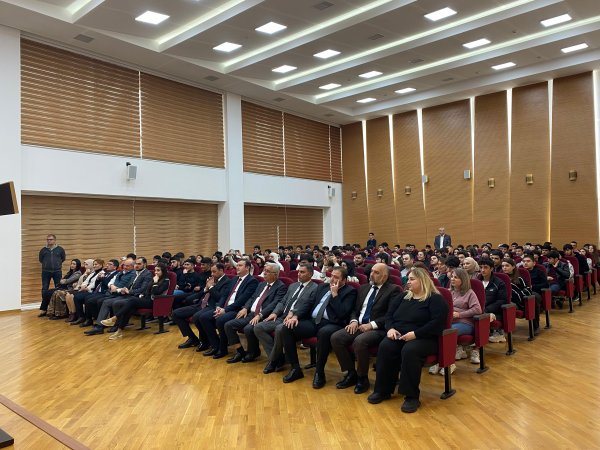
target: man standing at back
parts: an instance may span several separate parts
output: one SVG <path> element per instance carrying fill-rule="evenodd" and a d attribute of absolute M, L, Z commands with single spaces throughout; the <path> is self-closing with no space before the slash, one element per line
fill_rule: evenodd
<path fill-rule="evenodd" d="M 42 265 L 42 298 L 44 298 L 50 284 L 50 280 L 53 280 L 55 289 L 57 287 L 62 277 L 62 265 L 66 258 L 65 250 L 56 244 L 56 236 L 50 233 L 47 237 L 47 245 L 41 249 L 39 253 L 39 261 Z"/>
<path fill-rule="evenodd" d="M 445 228 L 440 226 L 439 230 L 439 234 L 434 238 L 434 245 L 435 249 L 439 250 L 444 249 L 448 246 L 452 245 L 451 236 L 446 234 L 445 232 Z"/>

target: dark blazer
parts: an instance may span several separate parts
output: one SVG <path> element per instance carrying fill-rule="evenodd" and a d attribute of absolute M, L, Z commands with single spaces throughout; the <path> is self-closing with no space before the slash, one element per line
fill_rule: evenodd
<path fill-rule="evenodd" d="M 129 293 L 128 295 L 137 297 L 147 294 L 148 288 L 151 284 L 153 280 L 152 274 L 148 269 L 144 268 L 137 277 L 133 283 L 129 289 Z"/>
<path fill-rule="evenodd" d="M 208 291 L 210 294 L 207 305 L 207 307 L 213 309 L 223 301 L 228 295 L 232 288 L 234 282 L 225 275 L 223 275 L 213 287 Z"/>
<path fill-rule="evenodd" d="M 227 299 L 232 292 L 239 278 L 238 276 L 233 279 L 230 291 L 221 300 L 220 306 L 225 309 L 226 312 L 239 311 L 252 295 L 256 289 L 258 282 L 252 275 L 248 274 L 241 284 L 238 287 L 234 302 L 228 306 L 225 305 Z"/>
<path fill-rule="evenodd" d="M 385 318 L 391 299 L 401 296 L 401 292 L 399 287 L 388 280 L 381 287 L 377 293 L 371 312 L 371 321 L 376 322 L 378 329 L 383 329 L 385 325 Z M 364 304 L 367 300 L 368 294 L 371 288 L 371 283 L 360 286 L 357 292 L 357 296 L 355 304 L 350 316 L 350 321 L 359 320 L 360 314 Z"/>
<path fill-rule="evenodd" d="M 338 290 L 338 294 L 335 298 L 331 297 L 327 306 L 326 310 L 328 318 L 328 322 L 344 326 L 348 323 L 350 315 L 355 304 L 357 292 L 354 288 L 346 284 Z M 300 320 L 305 319 L 311 320 L 311 314 L 322 298 L 330 288 L 330 284 L 324 283 L 319 285 L 315 294 L 312 304 L 302 304 L 303 308 L 295 313 Z"/>
<path fill-rule="evenodd" d="M 291 309 L 294 313 L 305 303 L 309 303 L 312 304 L 314 295 L 315 295 L 318 285 L 311 280 L 307 283 L 305 287 L 298 297 L 295 308 L 292 310 L 292 299 L 294 294 L 300 285 L 302 283 L 296 282 L 289 286 L 286 293 L 279 303 L 277 304 L 272 312 L 277 315 L 278 318 L 287 316 Z"/>
<path fill-rule="evenodd" d="M 94 292 L 103 293 L 104 293 L 108 291 L 108 285 L 111 280 L 119 273 L 117 270 L 113 271 L 113 272 L 105 274 L 102 280 L 98 280 L 101 282 L 96 286 Z"/>
<path fill-rule="evenodd" d="M 444 248 L 450 245 L 452 245 L 451 236 L 447 234 L 445 234 L 444 237 Z M 434 245 L 435 249 L 441 249 L 440 244 L 439 246 L 440 236 L 442 235 L 437 235 L 434 239 Z"/>
<path fill-rule="evenodd" d="M 283 298 L 287 291 L 287 286 L 282 281 L 278 279 L 273 284 L 262 304 L 261 309 L 261 316 L 266 317 L 272 313 L 276 306 Z M 267 284 L 266 282 L 261 282 L 243 307 L 247 310 L 249 315 L 251 315 L 251 309 L 252 305 L 256 300 L 261 295 Z"/>

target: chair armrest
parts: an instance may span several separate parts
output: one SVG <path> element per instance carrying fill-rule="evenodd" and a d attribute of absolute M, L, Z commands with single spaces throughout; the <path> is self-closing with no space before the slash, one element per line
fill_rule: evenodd
<path fill-rule="evenodd" d="M 473 316 L 475 333 L 475 345 L 478 347 L 482 347 L 486 345 L 489 341 L 490 327 L 490 313 L 486 313 L 482 314 Z"/>
<path fill-rule="evenodd" d="M 170 315 L 172 311 L 172 307 L 174 300 L 174 296 L 170 295 L 158 295 L 153 297 L 153 315 L 156 317 L 165 317 Z"/>
<path fill-rule="evenodd" d="M 438 347 L 438 363 L 440 367 L 447 367 L 454 363 L 455 361 L 458 333 L 456 329 L 451 328 L 443 330 L 442 335 L 438 338 L 439 349 Z"/>
<path fill-rule="evenodd" d="M 524 302 L 524 316 L 526 320 L 533 320 L 535 317 L 535 297 L 533 295 L 525 297 Z"/>
<path fill-rule="evenodd" d="M 541 306 L 543 311 L 550 311 L 551 309 L 552 297 L 552 293 L 550 289 L 548 288 L 541 289 L 542 296 L 541 294 L 542 299 Z"/>
<path fill-rule="evenodd" d="M 566 286 L 566 293 L 569 298 L 574 298 L 575 296 L 575 282 L 573 278 L 571 278 L 567 281 Z"/>
<path fill-rule="evenodd" d="M 584 284 L 583 275 L 578 275 L 575 275 L 575 284 L 577 291 L 581 293 L 582 292 L 584 288 Z"/>
<path fill-rule="evenodd" d="M 512 333 L 516 328 L 516 304 L 512 303 L 508 303 L 503 305 L 502 304 L 503 320 L 503 330 L 508 333 Z"/>

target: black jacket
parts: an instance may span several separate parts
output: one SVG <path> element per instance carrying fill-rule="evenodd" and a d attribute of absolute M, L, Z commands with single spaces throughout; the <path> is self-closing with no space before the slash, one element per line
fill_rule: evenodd
<path fill-rule="evenodd" d="M 413 331 L 417 339 L 437 339 L 443 332 L 448 316 L 448 305 L 445 299 L 439 294 L 432 294 L 429 298 L 422 301 L 406 299 L 406 294 L 405 294 L 394 299 L 390 304 L 385 323 L 385 329 L 389 330 L 393 328 L 403 334 Z"/>
<path fill-rule="evenodd" d="M 385 325 L 385 317 L 391 300 L 402 295 L 399 287 L 388 280 L 381 287 L 377 293 L 371 312 L 370 321 L 374 321 L 377 325 L 377 329 L 383 329 Z M 354 308 L 350 316 L 350 321 L 354 320 L 358 321 L 364 304 L 366 300 L 371 287 L 370 283 L 360 286 L 357 292 L 357 296 Z"/>
<path fill-rule="evenodd" d="M 207 307 L 214 309 L 218 305 L 227 297 L 233 285 L 233 280 L 229 279 L 226 275 L 223 275 L 217 282 L 208 292 L 210 295 L 207 303 Z"/>
<path fill-rule="evenodd" d="M 252 295 L 256 289 L 258 282 L 252 275 L 248 274 L 238 287 L 237 290 L 234 301 L 231 305 L 226 305 L 228 297 L 232 292 L 239 278 L 238 276 L 233 279 L 230 291 L 221 300 L 219 306 L 225 309 L 226 312 L 239 311 Z"/>
<path fill-rule="evenodd" d="M 485 305 L 485 313 L 492 313 L 496 315 L 499 320 L 502 316 L 502 305 L 507 303 L 507 293 L 506 284 L 492 273 L 490 279 L 490 281 L 485 289 L 486 300 Z M 480 276 L 477 278 L 483 282 L 483 278 Z"/>
<path fill-rule="evenodd" d="M 183 271 L 177 278 L 177 285 L 179 289 L 187 293 L 193 292 L 195 287 L 200 286 L 201 279 L 199 274 L 192 270 L 192 271 L 184 274 Z"/>
<path fill-rule="evenodd" d="M 328 322 L 343 326 L 347 325 L 349 321 L 350 315 L 355 304 L 357 292 L 354 288 L 346 284 L 338 290 L 338 296 L 330 298 L 326 308 L 328 319 L 323 319 L 324 321 L 328 320 Z M 319 285 L 315 294 L 312 304 L 308 303 L 302 304 L 303 308 L 295 312 L 300 320 L 305 319 L 312 320 L 311 316 L 314 309 L 319 303 L 323 297 L 330 289 L 330 284 L 323 283 Z"/>
<path fill-rule="evenodd" d="M 62 265 L 66 258 L 65 252 L 63 248 L 59 246 L 57 246 L 52 249 L 45 247 L 42 248 L 39 253 L 39 261 L 42 265 L 42 271 L 47 272 L 61 271 Z"/>

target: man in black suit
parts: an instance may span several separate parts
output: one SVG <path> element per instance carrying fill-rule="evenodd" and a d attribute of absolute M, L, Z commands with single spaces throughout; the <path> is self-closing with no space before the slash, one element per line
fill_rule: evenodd
<path fill-rule="evenodd" d="M 206 335 L 211 349 L 203 353 L 204 356 L 211 356 L 215 359 L 224 358 L 228 353 L 227 349 L 228 343 L 224 327 L 227 322 L 235 318 L 238 313 L 250 298 L 258 286 L 258 282 L 250 273 L 251 264 L 249 260 L 243 259 L 236 263 L 237 276 L 233 281 L 234 283 L 226 298 L 222 299 L 214 311 L 206 310 L 201 312 L 198 319 L 201 327 Z M 217 328 L 219 332 L 217 335 Z"/>
<path fill-rule="evenodd" d="M 331 280 L 329 284 L 323 284 L 318 287 L 313 304 L 306 304 L 300 309 L 296 311 L 296 315 L 287 320 L 281 330 L 281 335 L 286 359 L 291 365 L 291 370 L 283 379 L 284 383 L 292 382 L 304 376 L 299 364 L 296 343 L 300 339 L 316 336 L 318 340 L 317 349 L 316 371 L 313 381 L 313 388 L 318 389 L 323 387 L 326 382 L 324 370 L 327 359 L 331 349 L 331 335 L 346 326 L 355 303 L 357 293 L 354 288 L 346 284 L 347 272 L 344 267 L 339 266 L 332 269 Z"/>
<path fill-rule="evenodd" d="M 281 338 L 281 330 L 284 325 L 284 321 L 294 316 L 296 311 L 305 303 L 312 305 L 313 301 L 318 285 L 311 280 L 314 272 L 312 264 L 307 264 L 301 263 L 298 267 L 298 282 L 291 284 L 282 300 L 276 305 L 272 313 L 254 327 L 254 333 L 262 344 L 269 360 L 263 371 L 266 374 L 282 370 L 285 360 L 283 356 L 283 346 Z"/>
<path fill-rule="evenodd" d="M 78 294 L 84 303 L 85 305 L 85 321 L 79 325 L 81 328 L 93 325 L 93 320 L 98 314 L 100 305 L 106 296 L 106 293 L 109 289 L 109 282 L 119 273 L 117 270 L 119 263 L 117 260 L 113 259 L 108 261 L 103 272 L 100 273 L 97 278 L 96 286 L 93 293 L 84 293 Z"/>
<path fill-rule="evenodd" d="M 266 263 L 264 269 L 263 274 L 265 281 L 260 283 L 254 293 L 238 313 L 235 319 L 228 321 L 225 325 L 225 330 L 229 346 L 230 345 L 238 344 L 235 355 L 227 360 L 227 363 L 235 363 L 239 362 L 248 363 L 257 359 L 260 354 L 259 341 L 254 332 L 255 327 L 263 318 L 268 317 L 283 298 L 287 291 L 287 287 L 279 278 L 280 268 L 278 264 L 272 263 Z M 241 344 L 237 332 L 243 330 L 247 340 L 248 351 L 246 352 Z"/>
<path fill-rule="evenodd" d="M 208 338 L 200 325 L 199 319 L 200 315 L 204 310 L 208 310 L 214 314 L 216 306 L 227 296 L 234 282 L 224 275 L 224 266 L 221 262 L 211 265 L 211 277 L 207 279 L 205 286 L 202 291 L 202 296 L 195 300 L 192 305 L 179 308 L 173 311 L 172 320 L 178 327 L 183 336 L 189 338 L 177 347 L 181 349 L 195 347 L 198 352 L 209 349 Z M 193 331 L 187 319 L 191 317 L 199 332 L 200 339 Z"/>
<path fill-rule="evenodd" d="M 436 250 L 444 249 L 448 246 L 452 245 L 451 236 L 446 234 L 445 232 L 445 228 L 440 226 L 439 230 L 439 234 L 435 237 L 434 242 L 434 246 Z"/>
<path fill-rule="evenodd" d="M 348 371 L 341 381 L 336 384 L 337 389 L 343 389 L 356 385 L 354 391 L 357 395 L 366 392 L 370 386 L 368 377 L 369 363 L 369 348 L 378 345 L 386 335 L 385 324 L 385 317 L 390 301 L 401 295 L 400 287 L 389 281 L 389 267 L 382 263 L 377 263 L 371 268 L 370 283 L 361 286 L 358 290 L 356 302 L 350 317 L 350 323 L 344 328 L 334 333 L 331 338 L 331 344 L 339 362 L 342 371 Z M 347 349 L 351 344 L 353 352 Z M 357 362 L 357 368 L 355 368 L 355 358 Z"/>

